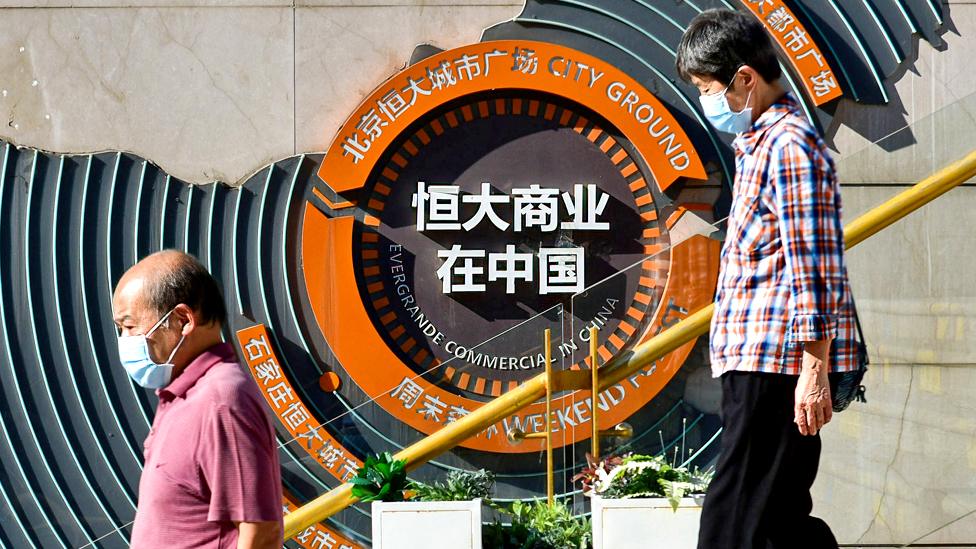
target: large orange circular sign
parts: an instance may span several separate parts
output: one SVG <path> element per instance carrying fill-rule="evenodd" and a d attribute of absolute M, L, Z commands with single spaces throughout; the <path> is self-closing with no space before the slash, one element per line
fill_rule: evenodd
<path fill-rule="evenodd" d="M 577 162 L 576 169 L 564 173 L 560 181 L 604 161 L 609 169 L 588 176 L 598 183 L 567 182 L 561 191 L 571 211 L 574 186 L 577 198 L 600 202 L 629 202 L 632 215 L 643 224 L 634 239 L 638 263 L 614 324 L 600 321 L 602 360 L 642 340 L 710 301 L 717 262 L 717 245 L 704 238 L 691 238 L 669 249 L 666 224 L 655 206 L 655 198 L 683 178 L 704 179 L 704 170 L 690 141 L 664 106 L 637 82 L 601 60 L 561 46 L 529 41 L 484 42 L 437 54 L 402 71 L 379 87 L 359 108 L 339 132 L 318 172 L 324 184 L 317 193 L 327 208 L 307 203 L 302 232 L 302 260 L 307 290 L 316 321 L 347 376 L 388 413 L 422 433 L 430 433 L 482 405 L 484 397 L 501 394 L 520 379 L 466 366 L 462 352 L 437 369 L 453 341 L 438 330 L 425 332 L 426 325 L 413 326 L 415 338 L 403 334 L 418 308 L 401 299 L 392 277 L 406 285 L 407 276 L 385 272 L 404 244 L 396 238 L 406 229 L 416 232 L 406 213 L 389 214 L 396 196 L 402 209 L 415 208 L 426 187 L 411 167 L 418 164 L 437 174 L 445 159 L 471 149 L 470 143 L 498 132 L 499 125 L 477 126 L 476 121 L 520 117 L 516 124 L 539 123 L 534 148 L 551 157 L 551 141 L 537 136 L 576 135 L 582 149 L 566 162 Z M 622 421 L 647 404 L 674 375 L 691 350 L 691 343 L 602 395 L 601 425 Z M 514 425 L 531 432 L 545 429 L 544 405 L 536 404 L 493 426 L 461 446 L 491 452 L 537 452 L 538 442 L 512 447 L 503 435 Z M 587 438 L 592 414 L 585 400 L 568 393 L 555 400 L 556 444 L 568 444 Z M 482 237 L 491 224 L 415 239 L 410 251 L 444 258 L 436 249 L 463 247 L 450 237 Z M 612 242 L 610 230 L 587 243 L 586 260 L 612 263 L 614 251 L 596 243 Z M 535 255 L 590 233 L 569 230 L 566 234 L 541 235 Z M 484 160 L 465 159 L 463 175 L 487 179 Z M 438 293 L 420 284 L 434 274 L 421 270 L 411 277 L 413 292 Z M 510 184 L 501 184 L 480 198 L 489 201 L 505 201 L 497 192 L 519 191 Z M 449 384 L 417 374 L 418 368 L 432 365 Z M 458 183 L 465 178 L 458 175 L 450 186 L 458 196 L 477 192 Z M 581 166 L 587 147 L 605 159 Z M 538 368 L 533 355 L 517 359 L 527 369 Z M 627 200 L 612 185 L 631 193 Z M 549 173 L 525 169 L 539 178 Z M 441 150 L 440 158 L 427 151 Z"/>

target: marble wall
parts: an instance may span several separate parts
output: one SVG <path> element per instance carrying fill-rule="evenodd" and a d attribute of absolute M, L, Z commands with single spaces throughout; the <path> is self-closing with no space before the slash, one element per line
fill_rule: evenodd
<path fill-rule="evenodd" d="M 976 189 L 970 181 L 848 252 L 850 274 L 874 364 L 867 375 L 868 404 L 854 404 L 825 431 L 823 465 L 815 489 L 815 511 L 830 522 L 842 543 L 895 544 L 976 543 L 976 375 L 976 288 L 972 274 L 976 266 L 976 241 L 973 237 Z M 947 48 L 940 52 L 921 41 L 916 64 L 896 84 L 892 104 L 882 108 L 845 104 L 839 113 L 843 123 L 832 135 L 844 187 L 845 217 L 849 220 L 973 149 L 976 140 L 976 78 L 970 70 L 976 21 L 976 4 L 950 1 L 950 31 L 945 34 Z M 881 146 L 869 145 L 894 132 Z"/>
<path fill-rule="evenodd" d="M 298 153 L 324 151 L 344 119 L 371 90 L 404 65 L 415 45 L 426 42 L 445 49 L 477 41 L 484 27 L 515 17 L 522 4 L 481 0 L 465 2 L 370 2 L 315 0 L 299 4 L 262 0 L 148 0 L 144 1 L 98 0 L 72 2 L 72 7 L 49 1 L 3 0 L 0 4 L 0 120 L 0 136 L 12 142 L 59 152 L 127 150 L 152 160 L 176 177 L 193 182 L 239 182 L 270 162 Z"/>
<path fill-rule="evenodd" d="M 61 153 L 123 149 L 153 160 L 176 177 L 196 182 L 241 180 L 269 162 L 297 153 L 323 151 L 344 119 L 367 93 L 402 66 L 418 42 L 448 48 L 478 40 L 483 28 L 515 16 L 522 4 L 516 0 L 422 1 L 303 0 L 297 4 L 281 0 L 9 0 L 0 0 L 0 111 L 7 125 L 0 124 L 0 138 Z M 849 255 L 850 271 L 874 361 L 867 379 L 869 402 L 841 414 L 825 433 L 824 465 L 815 490 L 815 510 L 833 525 L 842 543 L 976 542 L 976 365 L 976 239 L 972 238 L 976 188 L 960 188 L 855 249 Z M 976 144 L 976 73 L 970 70 L 976 24 L 976 3 L 950 1 L 951 26 L 942 52 L 921 41 L 916 64 L 894 85 L 893 103 L 882 108 L 843 103 L 830 136 L 840 163 L 848 219 L 891 196 Z M 870 144 L 908 124 L 912 128 L 890 137 L 881 148 Z"/>
<path fill-rule="evenodd" d="M 815 512 L 829 521 L 842 543 L 898 544 L 915 542 L 976 544 L 976 409 L 972 396 L 976 385 L 976 291 L 970 274 L 976 254 L 976 240 L 971 237 L 976 188 L 969 186 L 957 190 L 859 245 L 848 253 L 850 273 L 873 363 L 866 377 L 868 404 L 854 403 L 825 430 L 821 473 L 815 486 Z M 879 185 L 844 189 L 848 212 L 855 214 L 892 196 L 902 187 Z"/>

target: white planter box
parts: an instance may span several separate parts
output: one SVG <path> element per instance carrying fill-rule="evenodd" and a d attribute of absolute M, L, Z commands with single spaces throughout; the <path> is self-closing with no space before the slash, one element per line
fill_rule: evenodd
<path fill-rule="evenodd" d="M 593 549 L 695 549 L 697 544 L 701 511 L 701 500 L 690 498 L 682 499 L 676 512 L 666 498 L 607 499 L 595 497 L 591 499 L 593 539 Z"/>
<path fill-rule="evenodd" d="M 372 502 L 372 545 L 374 549 L 482 549 L 482 499 L 467 501 L 445 502 Z"/>

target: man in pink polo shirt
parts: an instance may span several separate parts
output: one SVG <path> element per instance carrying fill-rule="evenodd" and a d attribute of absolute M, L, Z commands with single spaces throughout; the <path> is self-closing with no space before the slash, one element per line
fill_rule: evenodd
<path fill-rule="evenodd" d="M 114 320 L 119 329 L 119 358 L 131 378 L 141 386 L 156 390 L 159 400 L 154 421 L 144 445 L 145 464 L 139 487 L 139 499 L 131 542 L 133 548 L 280 548 L 282 544 L 281 480 L 274 430 L 255 381 L 239 365 L 233 348 L 221 341 L 221 327 L 226 321 L 226 311 L 217 282 L 195 258 L 179 251 L 164 251 L 146 257 L 123 275 L 113 295 Z"/>

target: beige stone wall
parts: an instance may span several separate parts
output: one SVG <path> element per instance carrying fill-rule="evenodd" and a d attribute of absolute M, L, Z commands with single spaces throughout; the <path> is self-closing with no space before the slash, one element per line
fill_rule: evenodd
<path fill-rule="evenodd" d="M 854 404 L 825 430 L 823 463 L 815 491 L 815 511 L 828 520 L 842 543 L 890 544 L 921 543 L 976 543 L 976 313 L 976 283 L 972 274 L 976 264 L 976 187 L 970 182 L 853 249 L 848 255 L 850 272 L 874 364 L 868 375 L 868 404 Z M 976 3 L 952 1 L 949 14 L 955 30 L 945 33 L 948 49 L 940 52 L 921 41 L 915 72 L 909 71 L 896 85 L 897 99 L 888 107 L 845 106 L 841 113 L 845 124 L 834 135 L 844 189 L 845 217 L 849 220 L 976 147 L 976 77 L 972 71 L 976 28 Z M 911 124 L 911 130 L 889 138 L 889 150 L 870 145 L 864 134 L 883 135 L 898 125 Z"/>
<path fill-rule="evenodd" d="M 368 92 L 403 65 L 416 44 L 426 42 L 446 49 L 478 40 L 483 28 L 515 16 L 522 6 L 518 0 L 473 0 L 462 2 L 314 0 L 297 4 L 280 0 L 96 0 L 64 1 L 1 0 L 0 5 L 0 111 L 8 124 L 0 126 L 0 138 L 61 153 L 123 149 L 153 160 L 173 175 L 193 182 L 239 181 L 269 162 L 297 153 L 324 150 L 342 121 Z M 815 490 L 815 510 L 830 521 L 842 543 L 976 542 L 976 499 L 976 285 L 972 272 L 976 265 L 976 188 L 959 189 L 849 253 L 850 270 L 875 364 L 867 379 L 869 403 L 844 412 L 826 431 L 823 469 Z M 833 135 L 845 188 L 847 220 L 885 199 L 976 144 L 976 72 L 972 71 L 976 25 L 976 3 L 951 2 L 947 51 L 938 51 L 921 41 L 916 66 L 897 83 L 894 104 L 882 108 L 844 104 Z M 913 124 L 911 133 L 890 153 L 869 142 L 905 124 Z"/>
<path fill-rule="evenodd" d="M 59 152 L 130 151 L 154 161 L 174 176 L 193 182 L 238 182 L 270 162 L 301 152 L 324 151 L 346 116 L 375 87 L 405 64 L 415 45 L 426 42 L 445 49 L 477 41 L 485 27 L 514 17 L 521 10 L 521 2 L 490 0 L 451 2 L 312 0 L 299 5 L 273 0 L 84 0 L 72 3 L 25 0 L 2 0 L 0 13 L 0 114 L 0 136 L 15 143 Z"/>

